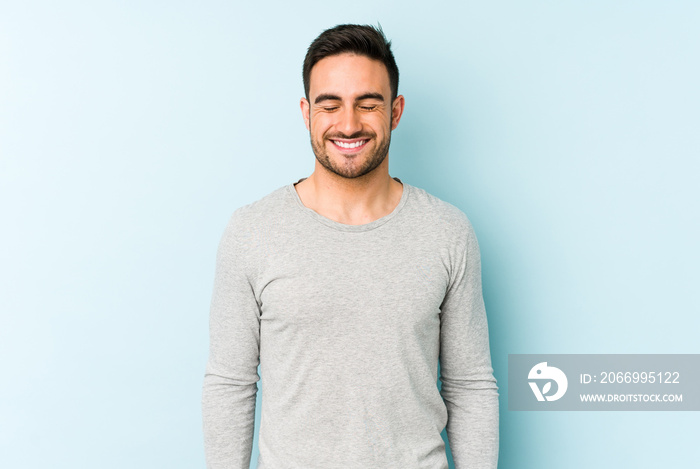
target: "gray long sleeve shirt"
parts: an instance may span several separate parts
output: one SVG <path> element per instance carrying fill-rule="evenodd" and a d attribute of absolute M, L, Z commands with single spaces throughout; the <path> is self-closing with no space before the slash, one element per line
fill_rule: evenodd
<path fill-rule="evenodd" d="M 420 189 L 405 184 L 400 202 L 391 214 L 364 225 L 343 225 L 304 207 L 292 183 L 234 213 L 219 246 L 210 321 L 210 354 L 203 385 L 203 413 L 206 457 L 208 468 L 249 469 L 251 455 L 258 374 L 257 367 L 261 365 L 262 395 L 258 469 L 444 469 L 448 467 L 441 431 L 446 427 L 456 469 L 493 469 L 498 465 L 498 394 L 490 358 L 487 324 L 482 295 L 479 248 L 472 228 L 464 213 Z M 443 391 L 437 388 L 439 358 Z"/>

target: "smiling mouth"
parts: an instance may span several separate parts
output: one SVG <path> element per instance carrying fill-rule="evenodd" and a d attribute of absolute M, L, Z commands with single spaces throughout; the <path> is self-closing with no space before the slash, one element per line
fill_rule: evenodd
<path fill-rule="evenodd" d="M 362 149 L 370 139 L 363 139 L 341 140 L 331 139 L 331 142 L 340 150 L 346 152 L 353 152 Z"/>

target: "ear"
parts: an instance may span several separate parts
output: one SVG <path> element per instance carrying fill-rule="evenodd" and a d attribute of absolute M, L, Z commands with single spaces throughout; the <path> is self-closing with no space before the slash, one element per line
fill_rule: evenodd
<path fill-rule="evenodd" d="M 300 106 L 302 114 L 307 130 L 310 130 L 310 106 L 309 101 L 305 98 L 301 98 L 300 102 Z"/>
<path fill-rule="evenodd" d="M 404 110 L 405 102 L 403 95 L 398 95 L 395 99 L 392 105 L 391 130 L 395 130 L 398 125 Z"/>

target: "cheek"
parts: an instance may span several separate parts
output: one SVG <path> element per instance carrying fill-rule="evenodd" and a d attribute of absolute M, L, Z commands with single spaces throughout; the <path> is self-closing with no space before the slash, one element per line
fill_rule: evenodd
<path fill-rule="evenodd" d="M 328 131 L 328 129 L 333 125 L 329 118 L 325 115 L 312 115 L 309 125 L 311 133 L 320 137 L 321 136 Z"/>
<path fill-rule="evenodd" d="M 392 121 L 391 116 L 382 115 L 377 117 L 373 123 L 373 128 L 376 129 L 377 133 L 383 133 L 385 134 L 390 132 L 392 128 Z"/>

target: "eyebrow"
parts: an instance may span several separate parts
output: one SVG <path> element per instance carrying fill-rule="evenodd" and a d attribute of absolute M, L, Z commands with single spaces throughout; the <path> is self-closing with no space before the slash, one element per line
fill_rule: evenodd
<path fill-rule="evenodd" d="M 378 93 L 366 93 L 356 98 L 356 101 L 359 101 L 369 99 L 374 99 L 379 101 L 384 102 L 384 98 L 382 94 Z"/>
<path fill-rule="evenodd" d="M 317 104 L 323 101 L 330 100 L 340 101 L 342 100 L 339 96 L 332 94 L 325 93 L 317 96 L 314 101 L 314 104 Z M 366 93 L 359 96 L 354 101 L 359 101 L 369 99 L 374 99 L 379 101 L 384 102 L 384 98 L 382 94 L 378 93 Z"/>
<path fill-rule="evenodd" d="M 325 93 L 326 94 L 321 94 L 316 97 L 314 103 L 317 104 L 323 101 L 330 100 L 335 100 L 340 101 L 341 99 L 339 96 L 331 94 Z"/>

